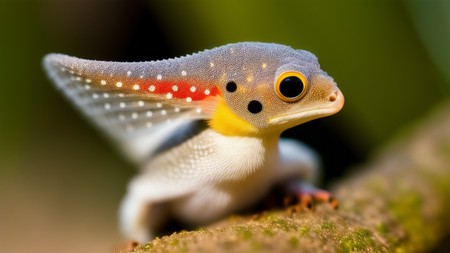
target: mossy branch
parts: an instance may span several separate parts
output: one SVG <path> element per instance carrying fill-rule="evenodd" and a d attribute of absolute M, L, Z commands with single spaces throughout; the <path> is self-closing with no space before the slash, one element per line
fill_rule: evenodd
<path fill-rule="evenodd" d="M 232 217 L 210 227 L 190 232 L 182 232 L 156 239 L 146 244 L 137 247 L 131 252 L 422 252 L 435 246 L 450 230 L 450 139 L 450 101 L 422 122 L 413 127 L 390 145 L 368 165 L 357 169 L 358 173 L 347 179 L 340 181 L 332 191 L 340 201 L 341 207 L 336 211 L 325 205 L 318 206 L 316 210 L 291 213 L 285 210 L 264 213 L 248 217 Z"/>

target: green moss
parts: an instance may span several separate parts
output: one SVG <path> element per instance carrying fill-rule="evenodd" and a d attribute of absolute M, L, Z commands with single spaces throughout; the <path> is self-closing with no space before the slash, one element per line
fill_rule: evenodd
<path fill-rule="evenodd" d="M 253 233 L 250 230 L 250 229 L 245 226 L 236 226 L 235 229 L 239 238 L 246 241 L 252 238 Z"/>
<path fill-rule="evenodd" d="M 384 235 L 388 233 L 389 232 L 389 228 L 388 227 L 385 223 L 381 222 L 378 224 L 377 224 L 376 228 L 379 233 Z"/>
<path fill-rule="evenodd" d="M 406 253 L 407 252 L 405 248 L 403 247 L 399 247 L 395 248 L 394 252 L 397 253 Z"/>
<path fill-rule="evenodd" d="M 142 248 L 142 249 L 147 250 L 151 249 L 153 245 L 151 244 L 153 243 L 147 243 L 143 245 Z"/>
<path fill-rule="evenodd" d="M 252 249 L 255 251 L 260 251 L 264 249 L 264 246 L 261 242 L 257 241 L 253 241 L 251 244 Z"/>
<path fill-rule="evenodd" d="M 388 241 L 388 244 L 391 252 L 397 252 L 399 253 L 406 252 L 403 246 L 404 238 L 394 235 L 391 233 L 391 229 L 389 225 L 383 222 L 381 222 L 376 225 L 376 231 L 384 238 Z"/>
<path fill-rule="evenodd" d="M 263 235 L 270 237 L 274 236 L 275 234 L 275 233 L 272 228 L 265 228 L 263 231 Z"/>
<path fill-rule="evenodd" d="M 307 236 L 308 235 L 310 231 L 310 227 L 304 226 L 300 226 L 298 229 L 298 230 L 300 234 L 300 235 L 305 236 Z"/>
<path fill-rule="evenodd" d="M 288 243 L 291 247 L 295 249 L 298 248 L 299 243 L 299 239 L 296 237 L 291 237 L 288 241 Z"/>
<path fill-rule="evenodd" d="M 343 237 L 340 241 L 337 251 L 342 253 L 351 252 L 368 252 L 379 251 L 378 247 L 372 237 L 372 233 L 368 230 L 363 228 L 359 228 Z"/>
<path fill-rule="evenodd" d="M 325 221 L 320 225 L 322 226 L 320 226 L 322 230 L 330 232 L 334 230 L 335 226 L 333 223 L 326 221 Z"/>
<path fill-rule="evenodd" d="M 268 216 L 269 226 L 282 230 L 286 232 L 293 231 L 297 229 L 297 227 L 289 223 L 285 218 L 275 217 L 270 216 L 269 218 Z"/>
<path fill-rule="evenodd" d="M 170 243 L 171 246 L 175 246 L 175 247 L 179 245 L 179 243 L 178 239 L 174 238 Z"/>
<path fill-rule="evenodd" d="M 446 171 L 436 174 L 436 168 L 420 168 L 420 176 L 427 179 L 425 181 L 433 184 L 433 188 L 434 192 L 430 194 L 427 198 L 433 198 L 440 199 L 440 214 L 436 214 L 436 220 L 443 221 L 438 223 L 424 219 L 422 211 L 427 208 L 427 203 L 430 200 L 424 198 L 423 196 L 416 192 L 415 194 L 410 192 L 402 194 L 399 198 L 397 198 L 395 203 L 391 203 L 390 209 L 407 233 L 409 241 L 406 252 L 409 249 L 426 249 L 428 246 L 433 244 L 441 238 L 441 231 L 447 229 L 450 224 L 450 219 L 448 219 L 448 213 L 446 210 L 450 210 L 450 202 L 448 198 L 450 195 L 450 174 Z M 416 232 L 420 230 L 420 234 Z"/>
<path fill-rule="evenodd" d="M 202 232 L 208 231 L 203 227 L 198 227 L 200 228 L 196 228 L 195 231 Z"/>
<path fill-rule="evenodd" d="M 419 251 L 424 250 L 429 243 L 438 240 L 436 239 L 435 228 L 432 224 L 423 219 L 421 213 L 424 201 L 422 196 L 416 192 L 405 192 L 407 193 L 400 194 L 398 198 L 391 202 L 389 206 L 390 210 L 407 234 L 408 236 L 408 241 L 406 250 L 410 249 L 414 249 Z M 422 231 L 419 233 L 416 231 Z"/>

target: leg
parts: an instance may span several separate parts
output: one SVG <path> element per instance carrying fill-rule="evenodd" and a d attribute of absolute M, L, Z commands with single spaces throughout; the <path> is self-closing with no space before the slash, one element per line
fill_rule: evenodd
<path fill-rule="evenodd" d="M 286 205 L 296 205 L 296 207 L 303 208 L 312 209 L 316 203 L 329 203 L 334 209 L 338 209 L 338 201 L 328 192 L 324 190 L 318 188 L 308 183 L 304 182 L 300 182 L 292 182 L 287 186 L 287 190 L 290 195 L 285 198 L 284 203 Z"/>
<path fill-rule="evenodd" d="M 164 204 L 160 203 L 151 203 L 136 192 L 129 191 L 122 201 L 119 212 L 120 225 L 123 233 L 130 239 L 138 241 L 140 243 L 144 243 L 150 240 L 154 237 L 153 233 L 162 227 L 167 220 L 167 212 Z"/>
<path fill-rule="evenodd" d="M 285 205 L 298 204 L 302 207 L 312 208 L 313 204 L 322 202 L 326 202 L 330 203 L 332 207 L 337 208 L 338 204 L 336 200 L 326 191 L 314 187 L 313 184 L 318 181 L 319 173 L 319 160 L 317 155 L 309 148 L 297 141 L 294 140 L 280 139 L 280 156 L 282 164 L 281 165 L 280 180 L 285 182 L 288 195 L 284 202 Z"/>
<path fill-rule="evenodd" d="M 280 162 L 277 169 L 277 181 L 286 181 L 286 179 L 293 178 L 308 182 L 312 184 L 317 183 L 320 175 L 320 160 L 318 155 L 313 150 L 302 143 L 295 140 L 282 138 L 279 142 Z"/>

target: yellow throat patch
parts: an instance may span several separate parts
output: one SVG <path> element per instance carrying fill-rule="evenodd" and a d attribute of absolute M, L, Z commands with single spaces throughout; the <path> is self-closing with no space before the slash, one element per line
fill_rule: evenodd
<path fill-rule="evenodd" d="M 256 135 L 260 130 L 248 122 L 244 120 L 231 111 L 222 98 L 220 98 L 214 111 L 212 118 L 208 123 L 211 128 L 220 133 L 224 135 L 233 136 L 252 136 Z"/>

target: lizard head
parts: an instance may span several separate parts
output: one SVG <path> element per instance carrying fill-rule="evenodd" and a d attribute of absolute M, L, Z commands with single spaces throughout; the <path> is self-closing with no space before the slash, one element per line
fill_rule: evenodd
<path fill-rule="evenodd" d="M 210 123 L 213 128 L 225 134 L 232 135 L 255 135 L 276 132 L 280 133 L 287 129 L 314 119 L 331 115 L 340 111 L 344 103 L 344 97 L 334 81 L 328 74 L 321 69 L 317 59 L 312 53 L 302 50 L 295 50 L 289 47 L 275 44 L 266 44 L 262 43 L 233 48 L 233 57 L 228 58 L 230 67 L 222 76 L 219 87 L 223 100 L 219 102 Z"/>

